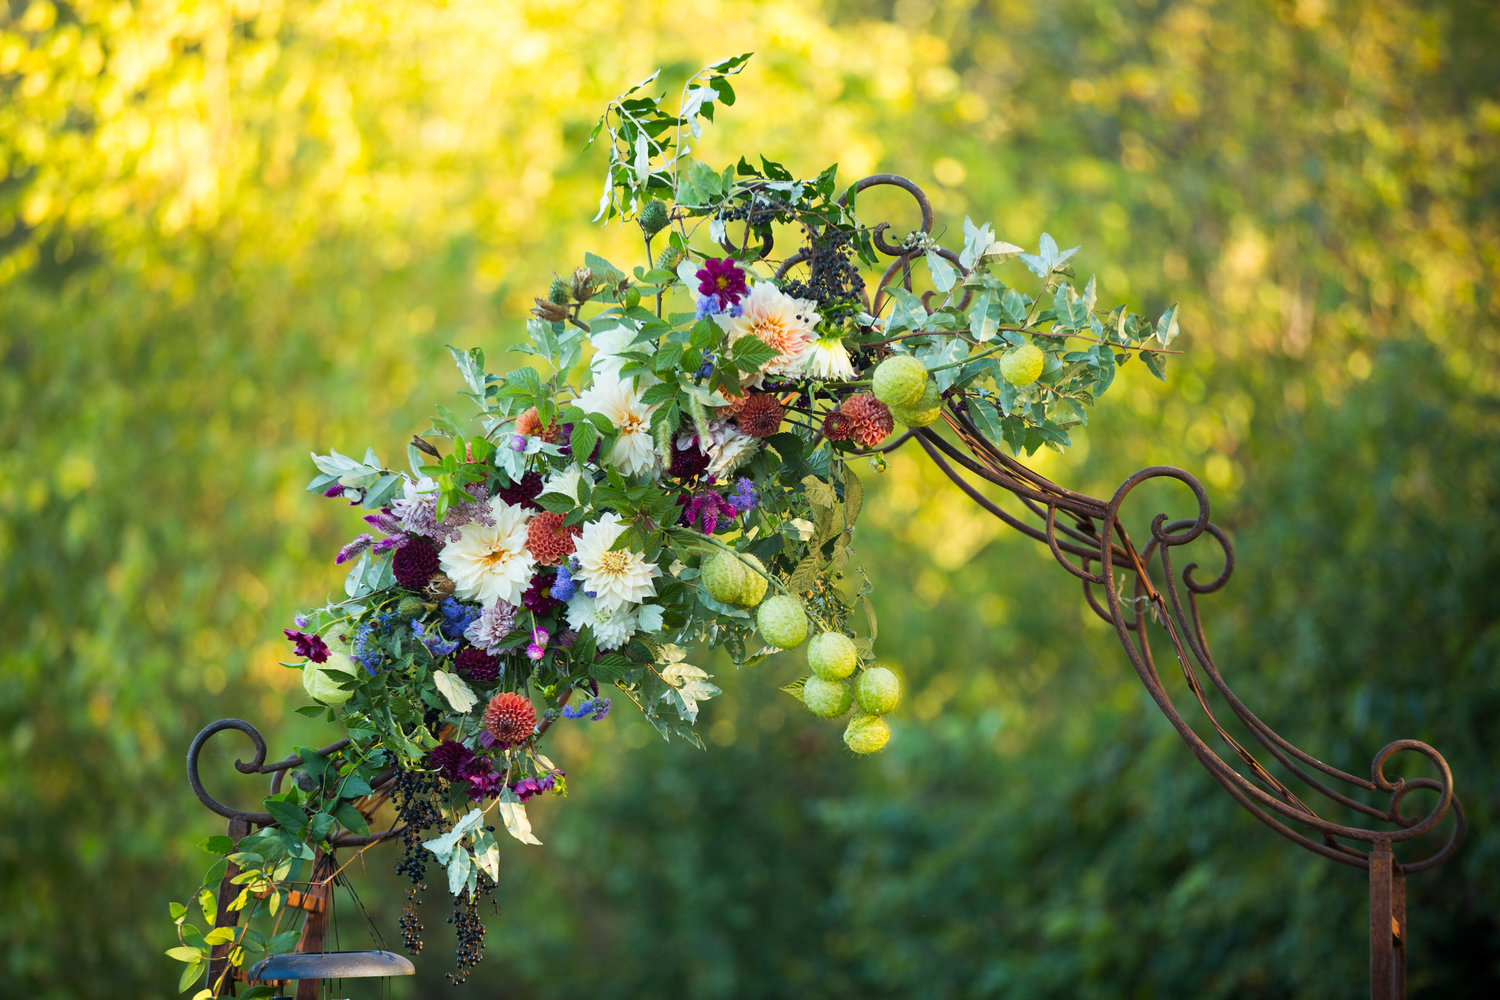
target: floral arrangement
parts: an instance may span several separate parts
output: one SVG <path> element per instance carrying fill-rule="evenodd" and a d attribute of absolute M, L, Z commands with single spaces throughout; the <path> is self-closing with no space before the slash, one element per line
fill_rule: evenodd
<path fill-rule="evenodd" d="M 906 267 L 924 264 L 933 290 L 920 297 L 899 281 L 883 287 L 872 308 L 860 267 L 874 265 L 885 227 L 869 228 L 856 216 L 854 189 L 839 193 L 833 167 L 806 181 L 767 159 L 716 170 L 693 158 L 687 143 L 735 95 L 729 82 L 747 55 L 709 66 L 689 81 L 676 114 L 641 92 L 655 76 L 610 103 L 589 141 L 607 137 L 611 157 L 598 218 L 633 220 L 642 234 L 645 262 L 628 272 L 592 254 L 537 298 L 522 351 L 538 361 L 491 374 L 481 349 L 453 350 L 471 414 L 440 407 L 430 429 L 407 446 L 408 471 L 391 469 L 377 456 L 318 455 L 310 490 L 363 509 L 362 531 L 335 556 L 350 567 L 343 599 L 299 616 L 287 631 L 311 706 L 299 710 L 341 724 L 350 743 L 327 757 L 305 750 L 298 785 L 265 801 L 277 823 L 239 841 L 212 837 L 206 847 L 222 856 L 203 888 L 204 918 L 229 861 L 239 869 L 237 907 L 273 921 L 292 881 L 339 830 L 365 835 L 375 808 L 390 799 L 406 850 L 398 868 L 414 882 L 401 928 L 409 949 L 421 949 L 417 896 L 433 861 L 445 868 L 460 933 L 457 982 L 483 954 L 478 906 L 500 877 L 496 825 L 524 844 L 537 844 L 525 811 L 532 797 L 566 794 L 565 770 L 541 751 L 551 725 L 601 720 L 627 703 L 663 735 L 703 746 L 693 728 L 703 703 L 721 692 L 696 658 L 719 647 L 740 667 L 780 653 L 792 694 L 817 716 L 842 722 L 844 743 L 858 755 L 884 748 L 901 691 L 897 674 L 877 661 L 870 581 L 851 548 L 864 493 L 855 463 L 882 468 L 880 449 L 956 410 L 1013 450 L 1061 449 L 1123 363 L 1136 354 L 1159 376 L 1164 349 L 1176 335 L 1175 306 L 1154 324 L 1124 309 L 1100 310 L 1093 278 L 1075 288 L 1066 251 L 1044 233 L 1034 254 L 965 219 L 961 249 L 943 249 L 930 232 L 911 232 L 896 250 Z M 231 944 L 230 965 L 293 946 L 296 935 L 242 925 L 201 933 L 175 903 L 185 990 L 198 980 L 213 944 Z M 800 227 L 802 248 L 773 271 L 768 262 L 773 228 Z M 1000 273 L 1012 266 L 1024 281 L 1014 288 Z"/>

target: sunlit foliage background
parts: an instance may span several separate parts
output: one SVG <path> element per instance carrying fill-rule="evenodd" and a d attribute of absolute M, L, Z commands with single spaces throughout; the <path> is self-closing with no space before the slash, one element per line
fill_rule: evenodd
<path fill-rule="evenodd" d="M 1313 753 L 1356 772 L 1390 738 L 1431 740 L 1452 762 L 1476 832 L 1456 861 L 1411 881 L 1413 995 L 1485 997 L 1500 974 L 1496 758 L 1500 695 L 1500 378 L 1494 289 L 1500 260 L 1500 21 L 1490 1 L 1178 0 L 731 3 L 277 0 L 6 1 L 0 5 L 0 966 L 5 994 L 41 998 L 164 996 L 175 982 L 166 901 L 185 898 L 208 859 L 193 845 L 219 826 L 188 794 L 181 754 L 198 726 L 228 714 L 261 724 L 277 752 L 327 734 L 288 713 L 302 698 L 278 634 L 293 610 L 339 588 L 331 554 L 353 531 L 350 514 L 304 494 L 310 447 L 398 449 L 458 384 L 444 344 L 481 345 L 497 358 L 547 279 L 591 250 L 635 264 L 631 234 L 589 226 L 603 162 L 580 146 L 604 100 L 660 64 L 670 86 L 711 58 L 758 51 L 703 151 L 711 161 L 761 151 L 806 176 L 837 160 L 845 177 L 897 170 L 927 186 L 950 232 L 967 212 L 1026 245 L 1045 227 L 1097 274 L 1105 296 L 1153 313 L 1180 298 L 1185 349 L 1162 386 L 1131 365 L 1071 454 L 1042 458 L 1047 473 L 1099 494 L 1145 463 L 1174 462 L 1203 477 L 1241 560 L 1230 588 L 1207 603 L 1215 652 L 1250 706 Z M 1299 851 L 1256 824 L 1213 785 L 1144 697 L 1114 639 L 1043 550 L 1001 531 L 909 454 L 881 476 L 857 545 L 879 584 L 880 649 L 903 669 L 911 695 L 888 753 L 860 762 L 775 687 L 796 675 L 786 659 L 731 677 L 707 713 L 708 753 L 658 744 L 623 712 L 560 734 L 571 798 L 534 809 L 545 849 L 511 846 L 486 960 L 462 996 L 1355 997 L 1367 990 L 1363 875 Z M 417 984 L 393 983 L 392 995 L 438 995 L 448 950 L 436 884 Z M 361 897 L 389 941 L 401 892 L 385 854 L 370 852 Z M 370 937 L 346 900 L 342 946 L 365 947 Z M 1151 498 L 1183 513 L 1184 494 Z"/>

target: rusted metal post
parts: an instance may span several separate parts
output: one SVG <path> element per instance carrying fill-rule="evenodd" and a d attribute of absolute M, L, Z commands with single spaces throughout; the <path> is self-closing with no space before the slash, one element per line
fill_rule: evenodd
<path fill-rule="evenodd" d="M 1370 855 L 1370 959 L 1372 1000 L 1405 1000 L 1405 943 L 1406 931 L 1404 874 L 1394 860 L 1389 838 L 1381 838 L 1374 841 Z"/>

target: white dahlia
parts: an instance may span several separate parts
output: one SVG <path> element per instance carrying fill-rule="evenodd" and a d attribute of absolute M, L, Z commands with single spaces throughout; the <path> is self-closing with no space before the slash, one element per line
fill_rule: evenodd
<path fill-rule="evenodd" d="M 824 379 L 851 380 L 855 378 L 856 372 L 849 355 L 838 332 L 832 332 L 813 341 L 810 346 L 805 363 L 805 374 L 811 378 Z"/>
<path fill-rule="evenodd" d="M 621 369 L 629 360 L 621 355 L 628 350 L 647 353 L 654 353 L 654 344 L 648 342 L 633 346 L 634 332 L 622 329 L 591 334 L 589 339 L 596 351 L 589 364 L 597 380 L 601 378 L 612 381 L 618 381 L 621 377 Z"/>
<path fill-rule="evenodd" d="M 628 475 L 645 475 L 655 471 L 658 461 L 651 434 L 651 415 L 657 407 L 642 403 L 640 394 L 629 380 L 602 373 L 596 376 L 593 385 L 579 394 L 575 402 L 584 412 L 604 415 L 620 433 L 608 457 L 608 462 Z"/>
<path fill-rule="evenodd" d="M 709 464 L 707 472 L 721 480 L 725 480 L 754 456 L 761 443 L 759 439 L 745 433 L 732 421 L 712 421 L 710 425 L 708 444 Z"/>
<path fill-rule="evenodd" d="M 525 547 L 529 515 L 524 508 L 513 506 L 496 496 L 488 502 L 493 524 L 488 525 L 473 520 L 461 528 L 458 537 L 444 546 L 439 555 L 441 569 L 454 581 L 456 597 L 488 605 L 501 601 L 518 606 L 535 570 L 536 562 Z"/>
<path fill-rule="evenodd" d="M 784 375 L 800 374 L 815 337 L 814 330 L 820 319 L 815 301 L 793 298 L 783 293 L 770 282 L 763 281 L 755 284 L 740 303 L 741 313 L 734 317 L 719 313 L 715 318 L 727 333 L 726 344 L 730 345 L 745 336 L 755 336 L 779 352 L 763 368 L 761 374 Z"/>
<path fill-rule="evenodd" d="M 543 483 L 541 494 L 555 493 L 567 496 L 576 503 L 578 502 L 579 486 L 581 475 L 580 469 L 576 466 L 571 466 L 566 470 L 552 473 Z M 582 456 L 583 461 L 589 456 Z"/>
<path fill-rule="evenodd" d="M 620 648 L 635 634 L 639 623 L 637 609 L 634 605 L 626 604 L 607 610 L 599 606 L 597 601 L 580 592 L 568 601 L 567 621 L 570 627 L 577 630 L 587 626 L 593 630 L 596 640 L 596 648 L 603 650 L 612 650 Z"/>
<path fill-rule="evenodd" d="M 654 578 L 662 574 L 658 565 L 646 561 L 643 555 L 627 548 L 611 549 L 626 529 L 618 514 L 609 511 L 596 522 L 584 525 L 574 553 L 581 567 L 573 576 L 585 591 L 593 593 L 599 607 L 604 610 L 613 610 L 626 603 L 638 603 L 655 595 Z"/>

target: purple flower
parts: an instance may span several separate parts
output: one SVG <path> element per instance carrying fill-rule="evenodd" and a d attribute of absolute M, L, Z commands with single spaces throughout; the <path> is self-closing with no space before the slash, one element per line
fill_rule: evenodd
<path fill-rule="evenodd" d="M 402 534 L 404 530 L 399 520 L 387 509 L 383 509 L 379 512 L 363 516 L 363 520 L 375 527 L 387 535 L 397 535 Z"/>
<path fill-rule="evenodd" d="M 541 784 L 534 778 L 528 777 L 514 783 L 510 788 L 523 802 L 544 790 Z"/>
<path fill-rule="evenodd" d="M 743 514 L 755 508 L 758 503 L 758 497 L 752 481 L 748 478 L 740 477 L 737 482 L 735 490 L 729 494 L 728 501 L 738 513 Z"/>
<path fill-rule="evenodd" d="M 374 540 L 372 535 L 365 533 L 358 536 L 340 549 L 335 558 L 335 564 L 340 565 L 354 558 L 373 544 Z"/>
<path fill-rule="evenodd" d="M 705 534 L 713 534 L 717 527 L 721 518 L 731 522 L 737 515 L 736 509 L 720 495 L 710 490 L 705 490 L 684 501 L 686 495 L 679 495 L 678 503 L 685 506 L 679 522 L 690 527 L 696 522 L 701 523 Z"/>
<path fill-rule="evenodd" d="M 333 498 L 343 496 L 345 488 L 342 484 L 336 483 L 325 490 L 322 495 L 326 498 Z"/>
<path fill-rule="evenodd" d="M 496 772 L 488 758 L 476 757 L 463 769 L 463 777 L 469 787 L 468 789 L 471 799 L 480 800 L 497 796 L 505 785 L 503 773 Z"/>
<path fill-rule="evenodd" d="M 457 640 L 450 641 L 444 640 L 440 629 L 428 630 L 422 621 L 413 619 L 410 624 L 413 635 L 423 643 L 434 658 L 440 658 L 452 654 L 457 648 L 459 644 Z"/>
<path fill-rule="evenodd" d="M 532 661 L 539 661 L 545 657 L 546 653 L 545 647 L 536 643 L 532 643 L 527 646 L 526 654 Z"/>
<path fill-rule="evenodd" d="M 329 655 L 328 647 L 322 638 L 317 635 L 289 629 L 284 629 L 285 637 L 295 643 L 295 654 L 316 663 L 326 662 Z"/>
<path fill-rule="evenodd" d="M 564 706 L 562 713 L 564 717 L 571 719 L 581 719 L 587 717 L 594 721 L 602 721 L 607 715 L 611 706 L 610 698 L 595 698 L 573 706 Z"/>
<path fill-rule="evenodd" d="M 533 642 L 543 647 L 547 645 L 550 639 L 550 634 L 545 628 L 539 627 L 534 627 L 532 634 Z"/>
<path fill-rule="evenodd" d="M 515 434 L 511 440 L 510 445 L 511 449 L 516 452 L 524 452 L 527 445 L 527 440 L 526 435 L 520 434 Z"/>
<path fill-rule="evenodd" d="M 748 292 L 745 274 L 733 260 L 728 258 L 712 258 L 705 260 L 705 265 L 694 274 L 699 280 L 698 290 L 701 295 L 715 297 L 721 310 L 739 302 Z"/>

